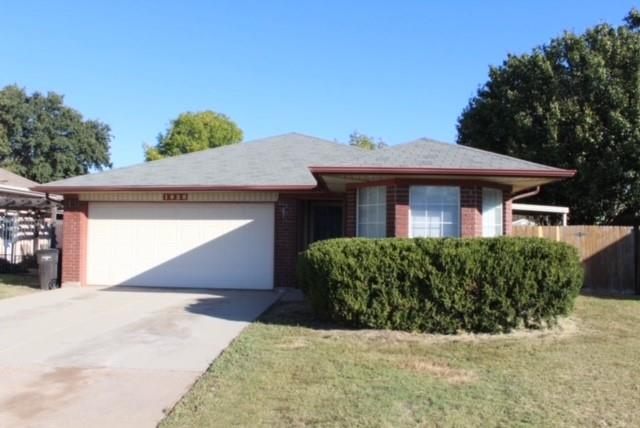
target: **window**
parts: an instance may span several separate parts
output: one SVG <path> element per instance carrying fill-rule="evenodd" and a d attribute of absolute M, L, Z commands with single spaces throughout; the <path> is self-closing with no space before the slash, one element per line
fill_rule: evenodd
<path fill-rule="evenodd" d="M 410 201 L 411 237 L 458 237 L 460 234 L 460 192 L 458 187 L 436 186 L 411 186 L 410 191 Z"/>
<path fill-rule="evenodd" d="M 483 188 L 482 199 L 482 211 L 483 233 L 483 237 L 491 237 L 503 235 L 503 193 L 500 189 L 487 188 Z"/>
<path fill-rule="evenodd" d="M 357 215 L 357 236 L 373 238 L 377 238 L 386 237 L 386 187 L 382 186 L 362 188 L 358 190 Z"/>

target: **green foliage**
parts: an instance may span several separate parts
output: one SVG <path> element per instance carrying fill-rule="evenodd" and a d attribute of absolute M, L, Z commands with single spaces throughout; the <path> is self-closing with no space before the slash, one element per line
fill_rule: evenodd
<path fill-rule="evenodd" d="M 555 322 L 557 316 L 569 314 L 582 285 L 582 270 L 576 249 L 567 244 L 536 238 L 502 238 L 479 239 L 340 239 L 317 242 L 301 255 L 298 262 L 298 282 L 315 311 L 320 315 L 345 324 L 360 327 L 428 332 L 453 333 L 460 331 L 483 332 L 506 332 L 520 325 L 534 327 Z"/>
<path fill-rule="evenodd" d="M 44 95 L 38 92 L 27 94 L 24 89 L 11 85 L 0 90 L 0 166 L 32 180 L 42 183 L 88 173 L 92 169 L 100 169 L 111 166 L 109 153 L 110 129 L 108 125 L 94 120 L 84 120 L 81 114 L 75 110 L 64 105 L 62 96 L 53 92 Z"/>
<path fill-rule="evenodd" d="M 209 111 L 194 113 L 189 112 L 181 114 L 171 123 L 171 127 L 163 134 L 158 135 L 156 146 L 144 146 L 145 159 L 149 161 L 231 144 L 238 143 L 243 140 L 243 131 L 225 115 Z"/>
<path fill-rule="evenodd" d="M 371 150 L 383 148 L 387 146 L 387 144 L 381 140 L 375 141 L 373 137 L 355 131 L 350 134 L 349 139 L 349 145 L 359 147 L 367 150 Z"/>
<path fill-rule="evenodd" d="M 489 81 L 482 86 L 461 115 L 458 125 L 458 143 L 514 156 L 563 168 L 578 169 L 575 179 L 545 187 L 539 198 L 540 202 L 570 206 L 572 219 L 576 223 L 623 223 L 640 219 L 640 34 L 637 30 L 640 23 L 640 14 L 634 9 L 626 19 L 627 25 L 615 28 L 607 24 L 598 25 L 579 35 L 568 32 L 525 55 L 509 55 L 502 65 L 490 68 Z"/>

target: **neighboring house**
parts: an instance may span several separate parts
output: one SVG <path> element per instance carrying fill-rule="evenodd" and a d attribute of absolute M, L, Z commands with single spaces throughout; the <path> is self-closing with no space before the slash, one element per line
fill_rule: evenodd
<path fill-rule="evenodd" d="M 30 190 L 33 186 L 39 186 L 37 183 L 4 169 L 0 168 L 0 257 L 12 263 L 19 263 L 29 256 L 33 256 L 36 250 L 43 248 L 49 248 L 51 241 L 53 220 L 51 216 L 55 214 L 57 204 L 51 200 L 43 193 Z"/>
<path fill-rule="evenodd" d="M 46 201 L 45 194 L 43 193 L 30 190 L 31 188 L 39 185 L 40 184 L 2 168 L 0 168 L 0 201 L 4 206 L 8 203 L 15 205 L 16 201 L 23 199 L 27 201 L 33 206 L 39 206 L 46 205 Z"/>
<path fill-rule="evenodd" d="M 512 209 L 514 213 L 514 226 L 520 225 L 524 226 L 528 225 L 545 224 L 549 225 L 558 224 L 558 223 L 564 226 L 568 225 L 569 208 L 564 206 L 544 205 L 513 203 L 512 205 Z M 523 221 L 518 223 L 516 221 L 527 219 L 529 223 Z"/>
<path fill-rule="evenodd" d="M 35 190 L 64 194 L 65 222 L 62 285 L 118 285 L 266 289 L 276 286 L 294 286 L 297 253 L 314 241 L 339 236 L 385 237 L 446 236 L 478 237 L 510 234 L 512 220 L 511 197 L 526 190 L 573 176 L 575 171 L 559 169 L 471 148 L 423 139 L 374 151 L 370 151 L 295 133 L 213 149 L 36 186 Z"/>

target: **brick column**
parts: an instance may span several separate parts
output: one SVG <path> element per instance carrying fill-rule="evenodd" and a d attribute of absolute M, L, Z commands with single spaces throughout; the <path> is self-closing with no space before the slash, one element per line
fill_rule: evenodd
<path fill-rule="evenodd" d="M 482 237 L 482 186 L 464 186 L 460 188 L 461 218 L 461 237 L 467 238 L 470 237 Z"/>
<path fill-rule="evenodd" d="M 357 194 L 357 189 L 351 188 L 346 190 L 345 207 L 345 228 L 344 233 L 345 237 L 356 237 L 356 227 Z"/>
<path fill-rule="evenodd" d="M 387 186 L 387 237 L 409 237 L 409 186 L 405 184 L 395 184 Z"/>
<path fill-rule="evenodd" d="M 274 281 L 276 287 L 296 287 L 297 242 L 297 219 L 300 211 L 298 201 L 295 199 L 280 198 L 275 205 L 275 228 L 274 269 Z"/>
<path fill-rule="evenodd" d="M 386 236 L 391 237 L 395 236 L 395 213 L 396 191 L 396 185 L 387 185 L 386 188 Z"/>
<path fill-rule="evenodd" d="M 512 208 L 511 193 L 507 191 L 503 191 L 503 229 L 504 235 L 508 236 L 512 235 L 512 221 L 513 223 Z"/>
<path fill-rule="evenodd" d="M 84 201 L 79 201 L 78 195 L 64 195 L 64 206 L 63 234 L 62 245 L 62 276 L 61 278 L 62 286 L 86 286 L 86 257 L 88 214 L 88 203 Z"/>

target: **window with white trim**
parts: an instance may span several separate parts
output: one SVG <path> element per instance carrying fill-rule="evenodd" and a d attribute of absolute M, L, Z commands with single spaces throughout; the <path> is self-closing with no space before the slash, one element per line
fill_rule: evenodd
<path fill-rule="evenodd" d="M 456 237 L 460 236 L 460 191 L 459 187 L 446 186 L 410 186 L 410 219 L 411 227 L 410 236 L 415 237 Z"/>
<path fill-rule="evenodd" d="M 503 235 L 503 193 L 501 189 L 487 188 L 483 188 L 482 195 L 482 211 L 483 237 L 491 237 Z"/>
<path fill-rule="evenodd" d="M 386 186 L 377 186 L 358 189 L 357 198 L 357 236 L 372 238 L 379 238 L 386 237 Z"/>

